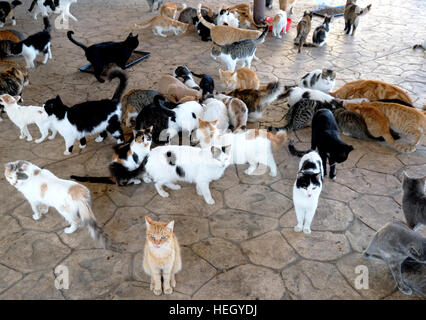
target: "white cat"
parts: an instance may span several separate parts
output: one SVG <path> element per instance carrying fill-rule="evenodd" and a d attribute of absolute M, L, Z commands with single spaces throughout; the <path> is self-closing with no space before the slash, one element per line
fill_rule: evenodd
<path fill-rule="evenodd" d="M 281 34 L 281 30 L 283 30 L 283 33 L 286 34 L 287 20 L 287 14 L 285 11 L 281 10 L 279 10 L 272 23 L 273 27 L 272 32 L 274 37 L 282 38 Z"/>
<path fill-rule="evenodd" d="M 311 72 L 305 75 L 300 81 L 299 86 L 303 88 L 308 88 L 322 91 L 328 94 L 330 92 L 333 90 L 335 84 L 336 74 L 333 70 L 327 69 L 318 69 Z"/>
<path fill-rule="evenodd" d="M 185 131 L 188 133 L 188 137 L 190 137 L 192 131 L 198 127 L 198 119 L 201 115 L 203 111 L 203 106 L 195 101 L 190 101 L 182 103 L 172 110 L 176 113 L 175 119 L 169 118 L 169 122 L 167 132 L 170 141 L 178 132 Z"/>
<path fill-rule="evenodd" d="M 203 114 L 202 114 L 201 118 L 206 121 L 212 121 L 217 120 L 216 127 L 221 130 L 227 130 L 229 126 L 228 112 L 227 108 L 223 102 L 214 98 L 209 98 L 204 101 L 205 106 Z"/>
<path fill-rule="evenodd" d="M 319 197 L 322 190 L 322 185 L 324 176 L 323 171 L 323 166 L 321 158 L 316 151 L 311 151 L 303 156 L 299 164 L 299 171 L 293 187 L 293 201 L 297 219 L 297 224 L 294 228 L 294 232 L 300 232 L 302 231 L 307 234 L 311 233 L 310 227 L 317 208 Z"/>
<path fill-rule="evenodd" d="M 45 111 L 43 107 L 35 106 L 20 106 L 16 103 L 20 100 L 20 96 L 13 97 L 7 94 L 4 94 L 0 96 L 1 105 L 2 103 L 6 112 L 9 118 L 20 130 L 20 139 L 27 138 L 27 141 L 32 141 L 32 137 L 27 127 L 30 124 L 36 124 L 40 131 L 41 135 L 39 139 L 35 140 L 36 143 L 40 143 L 45 140 L 48 135 L 49 129 L 53 132 L 49 137 L 50 140 L 54 139 L 56 135 L 56 130 L 51 121 L 48 115 Z"/>
<path fill-rule="evenodd" d="M 215 202 L 211 195 L 209 187 L 209 183 L 222 177 L 223 173 L 230 163 L 230 153 L 229 146 L 219 148 L 215 147 L 201 148 L 186 146 L 174 146 L 160 146 L 151 150 L 145 167 L 144 181 L 147 183 L 153 181 L 158 194 L 163 197 L 167 197 L 170 195 L 162 188 L 165 186 L 173 190 L 178 190 L 182 187 L 174 183 L 176 181 L 182 181 L 196 184 L 196 190 L 198 195 L 203 196 L 207 204 L 213 205 Z"/>
<path fill-rule="evenodd" d="M 341 106 L 340 100 L 339 100 L 328 94 L 322 91 L 318 90 L 299 87 L 290 87 L 285 93 L 280 96 L 280 98 L 289 97 L 289 105 L 290 107 L 299 102 L 302 98 L 306 98 L 312 100 L 323 102 L 327 102 L 332 104 Z"/>
<path fill-rule="evenodd" d="M 202 147 L 221 145 L 231 145 L 232 164 L 244 164 L 249 163 L 249 168 L 245 170 L 246 175 L 251 175 L 256 170 L 258 165 L 261 164 L 268 166 L 270 170 L 270 176 L 277 176 L 277 168 L 272 151 L 272 146 L 279 146 L 285 141 L 287 136 L 286 131 L 279 131 L 276 135 L 265 130 L 251 129 L 244 132 L 224 133 L 216 127 L 214 122 L 208 122 L 199 119 L 199 127 L 196 132 L 197 137 Z"/>
<path fill-rule="evenodd" d="M 42 16 L 48 16 L 51 12 L 57 13 L 55 14 L 60 14 L 62 21 L 66 21 L 68 17 L 74 20 L 74 21 L 78 21 L 70 12 L 70 8 L 71 4 L 77 2 L 77 0 L 59 0 L 59 4 L 53 12 L 49 4 L 54 2 L 52 0 L 49 3 L 45 0 L 35 0 L 34 2 L 36 1 L 36 6 L 33 17 L 36 21 L 38 16 L 41 12 Z"/>
<path fill-rule="evenodd" d="M 226 10 L 221 9 L 216 19 L 216 25 L 226 25 L 239 28 L 239 21 L 235 14 Z"/>
<path fill-rule="evenodd" d="M 47 214 L 49 207 L 54 207 L 66 220 L 71 225 L 63 230 L 68 234 L 72 233 L 82 224 L 88 228 L 92 237 L 101 243 L 105 247 L 108 240 L 107 236 L 97 224 L 96 219 L 90 205 L 90 193 L 89 189 L 82 185 L 69 180 L 60 179 L 47 169 L 42 169 L 31 163 L 23 160 L 19 160 L 14 162 L 10 162 L 5 165 L 5 176 L 8 182 L 24 195 L 30 204 L 34 213 L 32 217 L 35 220 L 39 220 L 43 214 Z"/>

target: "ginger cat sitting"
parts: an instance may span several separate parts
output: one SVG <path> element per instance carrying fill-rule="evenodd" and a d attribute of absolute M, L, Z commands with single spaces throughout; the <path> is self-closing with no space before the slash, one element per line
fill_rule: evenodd
<path fill-rule="evenodd" d="M 388 103 L 376 101 L 374 102 L 363 102 L 359 104 L 346 103 L 346 108 L 351 111 L 359 113 L 364 119 L 369 131 L 374 137 L 378 137 L 382 136 L 386 142 L 401 152 L 412 152 L 416 150 L 416 146 L 426 128 L 426 117 L 420 110 L 395 103 Z M 415 141 L 407 146 L 404 146 L 396 142 L 392 136 L 389 129 L 390 127 L 403 132 L 403 133 L 410 134 L 415 136 Z"/>
<path fill-rule="evenodd" d="M 143 262 L 143 268 L 146 273 L 151 276 L 151 281 L 150 288 L 154 293 L 155 295 L 159 295 L 164 291 L 165 294 L 172 294 L 173 289 L 176 285 L 175 274 L 181 270 L 182 266 L 179 243 L 174 233 L 173 234 L 174 221 L 167 223 L 154 221 L 147 216 L 145 216 L 146 224 L 146 237 Z M 163 276 L 163 287 L 161 280 Z"/>
<path fill-rule="evenodd" d="M 257 76 L 256 72 L 246 67 L 235 70 L 235 72 L 228 70 L 224 71 L 221 69 L 219 69 L 220 79 L 224 85 L 226 89 L 232 90 L 237 89 L 255 89 L 255 90 L 259 89 L 260 82 Z"/>
<path fill-rule="evenodd" d="M 337 98 L 346 99 L 367 98 L 371 101 L 383 99 L 398 99 L 413 105 L 413 101 L 411 99 L 405 91 L 391 84 L 376 80 L 358 80 L 356 81 L 348 82 L 343 87 L 333 92 L 329 94 Z"/>

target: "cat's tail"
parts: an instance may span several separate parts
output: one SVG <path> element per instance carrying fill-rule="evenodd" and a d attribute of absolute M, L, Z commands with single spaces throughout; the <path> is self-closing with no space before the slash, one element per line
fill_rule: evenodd
<path fill-rule="evenodd" d="M 256 39 L 255 38 L 255 43 L 263 42 L 269 30 L 268 26 L 264 27 L 264 30 L 260 36 Z"/>
<path fill-rule="evenodd" d="M 121 101 L 121 98 L 126 88 L 128 80 L 127 74 L 122 70 L 118 68 L 116 68 L 111 70 L 108 74 L 108 80 L 111 81 L 115 78 L 119 78 L 119 84 L 116 90 L 112 99 L 113 101 L 117 101 L 117 102 Z"/>
<path fill-rule="evenodd" d="M 294 143 L 294 139 L 290 140 L 288 147 L 289 150 L 292 155 L 300 157 L 304 156 L 306 154 L 312 150 L 302 151 L 300 151 L 295 148 Z"/>
<path fill-rule="evenodd" d="M 79 176 L 71 175 L 70 178 L 77 181 L 82 182 L 97 183 L 112 184 L 116 184 L 116 182 L 110 177 L 97 177 L 83 176 Z"/>
<path fill-rule="evenodd" d="M 44 31 L 50 32 L 51 30 L 51 25 L 48 17 L 46 15 L 44 18 L 43 16 L 44 27 Z"/>
<path fill-rule="evenodd" d="M 151 19 L 145 24 L 143 25 L 134 23 L 136 24 L 134 26 L 139 29 L 145 29 L 151 26 L 152 21 L 157 17 L 154 17 Z"/>
<path fill-rule="evenodd" d="M 165 106 L 164 107 L 165 98 L 161 95 L 156 95 L 154 98 L 154 104 L 159 108 L 160 108 L 165 115 L 172 118 L 172 121 L 175 121 L 176 114 L 175 111 L 171 110 Z"/>
<path fill-rule="evenodd" d="M 33 0 L 31 4 L 29 9 L 27 10 L 30 12 L 32 12 L 32 9 L 33 11 L 35 4 L 36 6 L 37 0 Z"/>
<path fill-rule="evenodd" d="M 74 39 L 73 39 L 72 35 L 75 33 L 72 31 L 68 31 L 67 34 L 68 39 L 73 43 L 78 46 L 82 48 L 82 49 L 86 51 L 87 48 L 88 47 L 79 42 Z"/>
<path fill-rule="evenodd" d="M 201 9 L 202 5 L 200 2 L 197 7 L 197 14 L 198 18 L 203 25 L 209 29 L 212 29 L 215 25 L 209 22 L 204 19 L 201 13 Z"/>
<path fill-rule="evenodd" d="M 392 135 L 390 130 L 387 130 L 382 136 L 387 143 L 400 152 L 409 153 L 409 152 L 413 152 L 416 150 L 416 146 L 414 145 L 404 145 L 397 143 Z"/>
<path fill-rule="evenodd" d="M 359 13 L 356 14 L 359 16 L 367 14 L 370 10 L 371 8 L 371 4 L 369 4 L 366 8 L 362 9 Z"/>
<path fill-rule="evenodd" d="M 276 82 L 272 82 L 268 83 L 265 89 L 263 89 L 263 95 L 261 99 L 260 100 L 259 105 L 262 105 L 266 103 L 270 103 L 277 99 L 278 96 L 280 92 L 279 83 L 278 81 L 274 81 Z"/>
<path fill-rule="evenodd" d="M 15 0 L 11 2 L 12 9 L 13 8 L 14 8 L 20 5 L 22 5 L 22 2 L 17 0 Z"/>
<path fill-rule="evenodd" d="M 280 146 L 286 141 L 287 137 L 287 131 L 285 130 L 280 130 L 275 134 L 271 132 L 267 132 L 267 139 L 270 140 L 273 147 L 278 147 Z"/>
<path fill-rule="evenodd" d="M 306 47 L 317 47 L 319 46 L 313 43 L 303 43 L 303 46 Z"/>

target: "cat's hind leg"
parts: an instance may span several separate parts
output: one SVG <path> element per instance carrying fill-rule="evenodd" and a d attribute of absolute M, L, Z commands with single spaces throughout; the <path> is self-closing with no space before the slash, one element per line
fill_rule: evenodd
<path fill-rule="evenodd" d="M 156 189 L 158 193 L 161 197 L 169 197 L 169 193 L 166 192 L 163 188 L 163 183 L 157 182 L 154 184 Z"/>
<path fill-rule="evenodd" d="M 412 289 L 404 283 L 402 276 L 401 269 L 401 261 L 396 261 L 388 259 L 385 259 L 397 285 L 399 290 L 403 293 L 407 295 L 411 295 L 412 293 Z"/>
<path fill-rule="evenodd" d="M 25 136 L 28 139 L 25 139 L 29 142 L 32 141 L 32 137 L 27 127 L 27 125 L 25 125 L 21 128 L 21 132 L 23 132 Z"/>
<path fill-rule="evenodd" d="M 37 143 L 40 143 L 44 141 L 48 135 L 49 131 L 48 132 L 49 128 L 48 123 L 47 125 L 39 124 L 36 123 L 40 131 L 41 135 L 42 136 L 38 139 L 34 141 Z"/>
<path fill-rule="evenodd" d="M 87 143 L 86 138 L 84 137 L 80 139 L 80 143 L 79 147 L 80 149 L 84 149 L 86 147 Z"/>
<path fill-rule="evenodd" d="M 252 175 L 253 173 L 256 169 L 258 164 L 256 163 L 258 162 L 253 161 L 249 161 L 249 167 L 243 172 L 248 175 Z"/>
<path fill-rule="evenodd" d="M 64 137 L 65 141 L 65 145 L 66 149 L 65 150 L 64 155 L 70 155 L 72 152 L 75 139 L 74 135 L 73 137 Z"/>
<path fill-rule="evenodd" d="M 270 176 L 274 177 L 277 176 L 277 168 L 272 151 L 269 151 L 269 153 L 267 157 L 267 165 L 270 169 Z"/>
<path fill-rule="evenodd" d="M 56 128 L 53 126 L 50 127 L 51 133 L 51 134 L 48 138 L 49 140 L 53 140 L 56 136 L 57 132 Z"/>

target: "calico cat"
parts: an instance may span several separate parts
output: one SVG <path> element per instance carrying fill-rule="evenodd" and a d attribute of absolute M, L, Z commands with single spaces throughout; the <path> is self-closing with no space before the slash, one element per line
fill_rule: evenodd
<path fill-rule="evenodd" d="M 294 228 L 294 232 L 300 232 L 302 231 L 307 234 L 311 233 L 310 227 L 316 211 L 320 194 L 321 194 L 324 175 L 323 172 L 323 167 L 321 158 L 316 151 L 311 151 L 303 156 L 299 164 L 299 169 L 296 180 L 293 187 L 293 201 L 297 220 L 297 224 Z"/>
<path fill-rule="evenodd" d="M 132 89 L 125 94 L 122 99 L 123 124 L 127 127 L 134 127 L 136 118 L 143 108 L 153 103 L 154 101 L 154 97 L 160 94 L 157 90 L 150 90 Z"/>
<path fill-rule="evenodd" d="M 163 3 L 163 0 L 146 0 L 149 6 L 151 12 L 154 12 L 154 5 L 157 4 L 157 9 L 155 10 L 159 11 Z"/>
<path fill-rule="evenodd" d="M 408 257 L 420 263 L 426 263 L 426 238 L 412 230 L 406 225 L 400 221 L 395 221 L 393 222 L 389 222 L 377 231 L 377 232 L 371 241 L 368 247 L 363 254 L 365 258 L 376 258 L 384 260 L 388 266 L 398 287 L 401 292 L 408 295 L 412 295 L 412 289 L 403 281 L 401 273 L 401 265 Z"/>
<path fill-rule="evenodd" d="M 106 81 L 100 77 L 106 67 L 111 63 L 114 63 L 124 70 L 126 66 L 126 63 L 131 56 L 133 52 L 139 45 L 138 35 L 134 36 L 130 33 L 124 42 L 105 42 L 92 45 L 88 47 L 77 41 L 72 38 L 74 31 L 68 31 L 67 36 L 70 41 L 84 50 L 87 60 L 92 64 L 95 76 L 98 81 L 102 83 Z"/>
<path fill-rule="evenodd" d="M 355 81 L 349 82 L 339 89 L 333 92 L 329 94 L 337 98 L 345 99 L 366 98 L 372 101 L 383 99 L 398 99 L 413 105 L 413 101 L 405 91 L 391 84 L 376 80 L 357 80 Z"/>
<path fill-rule="evenodd" d="M 295 39 L 294 40 L 294 44 L 299 46 L 298 47 L 298 53 L 300 53 L 303 46 L 306 41 L 306 40 L 311 28 L 311 21 L 313 16 L 313 12 L 306 12 L 305 10 L 302 20 L 298 23 L 297 28 L 297 35 Z"/>
<path fill-rule="evenodd" d="M 400 151 L 408 152 L 412 152 L 416 150 L 416 146 L 426 129 L 426 115 L 417 109 L 409 107 L 396 103 L 387 103 L 376 101 L 371 102 L 363 102 L 359 105 L 358 110 L 372 107 L 376 109 L 388 119 L 390 127 L 391 127 L 404 133 L 409 134 L 414 136 L 414 141 L 406 147 L 402 147 L 398 144 L 390 143 Z M 357 108 L 352 105 L 347 104 L 346 108 Z M 364 117 L 368 126 L 371 120 L 368 120 Z M 388 142 L 387 137 L 383 136 L 387 142 Z"/>
<path fill-rule="evenodd" d="M 12 52 L 12 47 L 13 43 L 17 43 L 25 39 L 25 38 L 21 33 L 14 30 L 0 30 L 0 59 L 4 59 L 5 57 L 13 55 Z"/>
<path fill-rule="evenodd" d="M 142 182 L 139 178 L 142 174 L 147 160 L 151 145 L 152 137 L 152 131 L 153 127 L 151 125 L 147 130 L 143 129 L 137 131 L 133 130 L 133 139 L 127 143 L 114 146 L 114 152 L 110 166 L 109 164 L 110 177 L 84 177 L 72 175 L 70 178 L 80 182 L 115 184 L 119 186 L 124 186 L 132 184 L 139 184 Z"/>
<path fill-rule="evenodd" d="M 250 89 L 259 90 L 260 82 L 255 71 L 245 67 L 238 69 L 234 72 L 229 70 L 224 71 L 220 68 L 219 71 L 220 79 L 224 85 L 226 89 L 234 90 L 235 89 Z"/>
<path fill-rule="evenodd" d="M 243 64 L 242 67 L 248 66 L 246 67 L 251 68 L 251 63 L 254 56 L 258 44 L 263 42 L 268 32 L 268 28 L 266 26 L 263 32 L 257 39 L 246 39 L 240 40 L 230 44 L 221 45 L 214 43 L 211 53 L 212 58 L 215 60 L 219 59 L 225 63 L 227 67 L 227 70 L 235 71 L 235 68 L 238 61 L 242 61 Z"/>
<path fill-rule="evenodd" d="M 11 53 L 14 55 L 18 55 L 22 54 L 26 62 L 26 68 L 34 68 L 34 61 L 38 54 L 43 53 L 44 57 L 43 64 L 47 63 L 48 59 L 52 59 L 51 48 L 51 34 L 50 36 L 51 26 L 48 17 L 43 17 L 44 25 L 44 30 L 40 32 L 36 33 L 21 41 L 17 43 L 11 43 Z"/>
<path fill-rule="evenodd" d="M 162 188 L 165 186 L 173 190 L 177 190 L 182 187 L 173 182 L 180 181 L 196 184 L 196 190 L 198 195 L 202 196 L 207 204 L 213 205 L 215 202 L 211 195 L 209 187 L 210 182 L 221 178 L 224 172 L 230 163 L 230 147 L 226 146 L 202 148 L 186 146 L 169 145 L 171 146 L 160 146 L 151 150 L 145 168 L 145 174 L 144 181 L 147 182 L 153 181 L 158 194 L 162 197 L 167 197 L 170 195 Z"/>
<path fill-rule="evenodd" d="M 336 164 L 346 161 L 351 151 L 354 150 L 352 146 L 344 143 L 339 136 L 337 123 L 331 111 L 327 109 L 320 109 L 315 113 L 312 122 L 311 150 L 316 150 L 318 147 L 318 152 L 322 160 L 324 176 L 327 176 L 327 159 L 329 160 L 330 170 L 329 176 L 332 180 L 336 178 Z M 306 154 L 306 151 L 301 152 L 295 149 L 294 145 L 290 141 L 289 150 L 292 155 L 296 155 L 300 157 Z"/>
<path fill-rule="evenodd" d="M 213 42 L 219 45 L 223 45 L 230 44 L 243 39 L 256 39 L 263 33 L 257 30 L 248 30 L 234 27 L 230 26 L 217 26 L 205 20 L 201 14 L 201 4 L 199 4 L 197 8 L 197 15 L 200 22 L 201 23 L 210 30 L 211 38 Z"/>
<path fill-rule="evenodd" d="M 216 121 L 210 122 L 199 119 L 199 127 L 196 132 L 196 134 L 201 146 L 205 148 L 210 146 L 221 145 L 230 145 L 231 163 L 236 164 L 244 164 L 249 163 L 249 168 L 244 171 L 248 175 L 252 175 L 260 163 L 266 166 L 270 169 L 270 176 L 275 177 L 277 174 L 277 168 L 272 151 L 272 146 L 277 147 L 286 141 L 287 135 L 285 131 L 281 131 L 276 134 L 270 133 L 265 130 L 253 129 L 247 130 L 243 132 L 225 133 L 216 126 Z"/>
<path fill-rule="evenodd" d="M 303 76 L 299 83 L 299 87 L 313 89 L 322 91 L 328 94 L 328 93 L 332 91 L 335 83 L 336 75 L 335 71 L 328 69 L 325 68 L 321 69 L 317 69 Z"/>
<path fill-rule="evenodd" d="M 418 229 L 422 224 L 426 226 L 426 201 L 425 186 L 426 176 L 417 179 L 409 177 L 405 171 L 403 172 L 403 181 L 402 185 L 403 193 L 402 206 L 403 210 L 408 226 L 414 230 Z"/>
<path fill-rule="evenodd" d="M 167 2 L 162 5 L 160 11 L 160 15 L 163 15 L 173 19 L 176 19 L 178 12 L 183 10 L 186 8 L 186 4 L 184 3 L 183 2 L 182 6 L 179 6 L 174 3 Z"/>
<path fill-rule="evenodd" d="M 121 127 L 121 116 L 122 114 L 120 101 L 127 84 L 127 76 L 121 69 L 112 69 L 108 75 L 110 81 L 115 78 L 119 78 L 119 84 L 112 98 L 95 101 L 89 101 L 77 104 L 70 108 L 64 104 L 59 96 L 46 102 L 44 106 L 45 110 L 52 120 L 54 126 L 60 134 L 64 137 L 66 150 L 65 148 L 64 156 L 72 153 L 74 143 L 77 138 L 80 142 L 80 149 L 86 148 L 86 136 L 100 133 L 95 142 L 101 142 L 107 137 L 108 132 L 120 143 L 124 142 L 123 133 Z"/>
<path fill-rule="evenodd" d="M 177 102 L 186 97 L 193 97 L 192 101 L 193 100 L 197 100 L 201 99 L 202 93 L 201 91 L 192 89 L 181 82 L 181 81 L 170 75 L 165 75 L 159 80 L 158 86 L 159 92 L 173 102 Z"/>
<path fill-rule="evenodd" d="M 298 0 L 279 0 L 279 5 L 280 9 L 284 11 L 289 11 L 292 15 L 293 13 L 293 9 L 297 1 Z"/>
<path fill-rule="evenodd" d="M 201 117 L 198 119 L 202 119 L 205 121 L 216 121 L 215 124 L 218 129 L 224 131 L 228 129 L 229 125 L 228 112 L 227 108 L 223 102 L 217 99 L 213 98 L 209 98 L 203 101 L 203 111 Z"/>
<path fill-rule="evenodd" d="M 227 108 L 228 112 L 228 118 L 230 126 L 234 130 L 245 129 L 247 123 L 248 117 L 248 109 L 245 103 L 240 99 L 229 96 L 222 94 L 217 94 L 213 97 L 223 102 Z"/>
<path fill-rule="evenodd" d="M 90 204 L 90 193 L 89 189 L 82 185 L 69 180 L 60 179 L 47 169 L 43 169 L 29 162 L 23 160 L 19 160 L 14 162 L 10 162 L 5 165 L 5 176 L 8 182 L 24 195 L 30 204 L 34 213 L 32 217 L 35 220 L 39 220 L 43 214 L 47 214 L 50 206 L 55 208 L 57 212 L 66 219 L 70 226 L 64 229 L 65 234 L 70 234 L 77 230 L 81 223 L 88 228 L 92 238 L 101 244 L 105 248 L 109 248 L 111 244 L 108 236 L 98 224 Z"/>
<path fill-rule="evenodd" d="M 284 34 L 288 33 L 286 32 L 287 20 L 287 14 L 284 10 L 279 10 L 277 14 L 275 16 L 273 20 L 269 25 L 273 25 L 272 32 L 273 36 L 278 38 L 282 38 L 281 33 L 282 30 Z"/>
<path fill-rule="evenodd" d="M 279 82 L 271 82 L 264 88 L 258 90 L 248 89 L 237 89 L 227 93 L 226 94 L 240 99 L 245 103 L 248 109 L 248 121 L 254 122 L 261 117 L 264 106 L 276 100 L 280 92 Z"/>
<path fill-rule="evenodd" d="M 139 29 L 143 29 L 151 27 L 154 35 L 158 35 L 164 37 L 168 36 L 162 32 L 172 31 L 176 36 L 182 34 L 186 32 L 190 24 L 186 24 L 173 19 L 166 16 L 157 16 L 150 19 L 148 23 L 142 25 L 140 24 L 134 24 Z"/>
<path fill-rule="evenodd" d="M 173 110 L 177 105 L 171 102 L 167 102 L 165 98 L 160 95 L 154 96 L 154 102 L 144 107 L 139 113 L 136 118 L 135 130 L 138 130 L 148 128 L 153 125 L 152 135 L 152 139 L 155 144 L 163 144 L 168 141 L 168 137 L 166 133 L 168 128 L 169 122 L 169 118 L 176 119 L 176 114 Z"/>
<path fill-rule="evenodd" d="M 182 266 L 179 243 L 173 231 L 174 225 L 174 221 L 166 223 L 154 221 L 147 216 L 145 216 L 146 226 L 146 236 L 144 249 L 143 268 L 146 273 L 151 276 L 150 290 L 156 295 L 160 295 L 164 291 L 165 294 L 171 294 L 176 285 L 175 274 L 181 270 Z M 161 281 L 163 277 L 163 289 Z"/>
<path fill-rule="evenodd" d="M 13 97 L 7 94 L 0 95 L 0 101 L 4 107 L 7 114 L 9 118 L 20 130 L 20 139 L 27 138 L 27 141 L 32 141 L 32 137 L 27 127 L 30 124 L 36 124 L 40 131 L 41 135 L 39 139 L 35 140 L 36 143 L 40 143 L 45 140 L 48 135 L 50 128 L 53 133 L 49 137 L 50 140 L 54 139 L 56 135 L 56 129 L 52 125 L 48 115 L 44 110 L 43 107 L 33 106 L 19 106 L 17 103 L 21 97 L 17 96 Z"/>
<path fill-rule="evenodd" d="M 26 70 L 22 71 L 14 67 L 13 67 L 6 70 L 0 74 L 0 94 L 8 94 L 11 96 L 21 96 L 24 86 L 28 85 L 29 81 L 28 80 L 28 73 Z M 4 106 L 0 103 L 0 122 L 3 121 L 2 116 Z"/>
<path fill-rule="evenodd" d="M 6 22 L 6 18 L 10 18 L 12 21 L 12 25 L 16 25 L 16 21 L 13 10 L 17 6 L 22 4 L 22 2 L 17 0 L 15 0 L 11 2 L 5 1 L 0 1 L 0 28 L 2 28 Z"/>
<path fill-rule="evenodd" d="M 187 8 L 181 11 L 179 16 L 178 21 L 189 24 L 193 23 L 192 24 L 194 25 L 199 21 L 197 15 L 197 8 L 188 7 Z M 206 16 L 210 16 L 209 17 L 213 16 L 213 12 L 211 8 L 210 8 L 205 5 L 203 5 L 201 9 L 201 13 L 204 18 L 206 18 Z"/>
<path fill-rule="evenodd" d="M 325 16 L 323 24 L 317 27 L 314 31 L 312 38 L 312 42 L 313 46 L 317 47 L 321 47 L 326 43 L 329 31 L 330 31 L 330 25 L 333 20 L 333 17 L 331 17 Z"/>
<path fill-rule="evenodd" d="M 366 8 L 362 9 L 358 6 L 357 7 L 356 2 L 357 0 L 347 0 L 346 3 L 344 10 L 344 14 L 345 26 L 344 30 L 348 35 L 350 32 L 352 28 L 352 34 L 350 35 L 354 36 L 357 27 L 359 23 L 359 17 L 366 14 L 370 11 L 371 7 L 370 3 Z"/>

